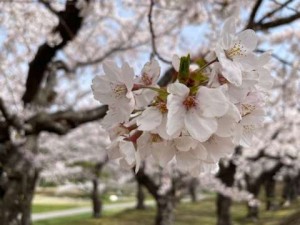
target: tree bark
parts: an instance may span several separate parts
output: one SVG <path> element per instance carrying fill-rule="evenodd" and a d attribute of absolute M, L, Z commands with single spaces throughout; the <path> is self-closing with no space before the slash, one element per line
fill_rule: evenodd
<path fill-rule="evenodd" d="M 288 206 L 290 203 L 296 199 L 298 190 L 297 189 L 297 177 L 293 177 L 289 175 L 286 175 L 284 178 L 284 184 L 282 198 L 283 196 L 283 205 L 284 205 Z"/>
<path fill-rule="evenodd" d="M 228 197 L 225 196 L 221 194 L 219 194 L 218 193 L 216 202 L 217 204 L 217 215 L 218 219 L 217 221 L 217 225 L 230 225 L 232 224 L 231 220 L 231 216 L 230 212 L 232 200 Z"/>
<path fill-rule="evenodd" d="M 138 182 L 137 183 L 137 192 L 136 196 L 137 202 L 136 209 L 140 210 L 144 210 L 146 208 L 144 203 L 145 201 L 145 196 L 144 191 L 142 186 L 143 185 Z"/>
<path fill-rule="evenodd" d="M 231 206 L 231 199 L 219 193 L 218 192 L 217 201 L 216 199 L 217 213 L 217 225 L 230 225 L 232 224 L 230 212 Z M 234 183 L 234 177 L 236 170 L 236 165 L 231 161 L 230 161 L 228 166 L 222 165 L 224 164 L 220 162 L 219 166 L 221 167 L 217 176 L 222 182 L 222 183 L 228 187 L 232 187 Z M 236 154 L 239 154 L 240 149 L 238 146 L 235 150 Z"/>
<path fill-rule="evenodd" d="M 272 176 L 265 182 L 264 187 L 265 187 L 266 203 L 266 209 L 267 211 L 274 210 L 275 208 L 274 197 L 275 199 L 275 185 L 276 183 Z"/>
<path fill-rule="evenodd" d="M 1 158 L 2 170 L 0 181 L 2 195 L 0 199 L 0 219 L 1 225 L 31 225 L 31 205 L 39 173 L 32 161 L 29 157 L 31 153 L 35 153 L 36 149 L 36 136 L 32 136 L 27 139 L 25 146 L 7 146 L 5 154 L 6 158 Z"/>
<path fill-rule="evenodd" d="M 188 190 L 191 198 L 191 202 L 195 203 L 196 201 L 197 203 L 197 186 L 198 182 L 196 178 L 192 178 L 189 185 Z"/>
<path fill-rule="evenodd" d="M 102 202 L 100 198 L 99 197 L 99 193 L 98 189 L 99 187 L 99 183 L 98 178 L 94 178 L 92 181 L 93 185 L 93 189 L 91 197 L 92 198 L 93 210 L 93 217 L 96 218 L 100 218 L 102 215 Z"/>
<path fill-rule="evenodd" d="M 253 195 L 256 200 L 258 196 L 260 191 L 261 183 L 259 179 L 257 182 L 248 182 L 247 187 L 248 185 L 248 191 L 253 194 Z M 248 202 L 248 211 L 247 218 L 251 219 L 256 221 L 258 219 L 259 215 L 259 209 L 257 205 L 250 205 Z"/>
<path fill-rule="evenodd" d="M 174 222 L 174 216 L 175 200 L 175 196 L 172 195 L 172 194 L 168 194 L 166 195 L 160 196 L 156 199 L 157 209 L 156 217 L 155 221 L 155 225 L 172 225 Z"/>
<path fill-rule="evenodd" d="M 103 204 L 101 198 L 98 196 L 100 196 L 99 189 L 99 177 L 103 168 L 103 167 L 106 163 L 108 159 L 107 158 L 102 162 L 100 162 L 96 163 L 96 164 L 93 171 L 93 177 L 92 181 L 93 187 L 91 195 L 92 204 L 93 208 L 93 217 L 96 218 L 100 218 L 102 215 L 102 206 Z"/>

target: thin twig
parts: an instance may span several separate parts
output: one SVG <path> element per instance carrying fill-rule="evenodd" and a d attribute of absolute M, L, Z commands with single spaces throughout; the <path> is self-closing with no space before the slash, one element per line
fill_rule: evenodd
<path fill-rule="evenodd" d="M 155 34 L 153 26 L 152 15 L 154 4 L 154 0 L 150 0 L 150 6 L 148 16 L 148 20 L 151 37 L 152 51 L 150 58 L 152 59 L 154 56 L 158 56 L 156 57 L 165 63 L 170 64 L 171 64 L 171 61 L 164 59 L 158 52 L 156 46 L 155 37 L 156 39 Z"/>
<path fill-rule="evenodd" d="M 272 2 L 276 2 L 275 3 L 280 5 L 279 7 L 271 11 L 261 18 L 258 22 L 260 24 L 261 22 L 262 24 L 264 20 L 271 17 L 272 16 L 277 12 L 284 8 L 285 7 L 293 1 L 295 0 L 289 0 L 284 3 L 285 4 L 280 4 L 275 1 L 275 0 Z"/>

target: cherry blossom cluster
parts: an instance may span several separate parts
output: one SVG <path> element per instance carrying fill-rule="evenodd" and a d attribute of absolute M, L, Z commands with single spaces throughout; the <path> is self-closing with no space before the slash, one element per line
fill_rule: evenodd
<path fill-rule="evenodd" d="M 135 167 L 137 172 L 141 161 L 151 156 L 164 168 L 171 161 L 175 161 L 179 169 L 197 175 L 202 172 L 211 171 L 217 168 L 217 164 L 220 158 L 232 154 L 235 145 L 250 146 L 255 132 L 262 124 L 264 117 L 265 92 L 272 86 L 272 79 L 267 66 L 270 56 L 269 52 L 258 56 L 254 53 L 257 43 L 257 36 L 253 30 L 246 30 L 236 34 L 236 22 L 234 18 L 229 18 L 225 22 L 219 38 L 213 51 L 204 58 L 192 61 L 189 55 L 180 58 L 175 55 L 172 61 L 176 76 L 174 80 L 165 87 L 159 87 L 157 83 L 160 75 L 160 67 L 156 59 L 146 63 L 139 76 L 135 75 L 134 70 L 125 62 L 120 68 L 112 61 L 107 61 L 102 64 L 105 75 L 96 77 L 93 81 L 92 88 L 95 99 L 108 106 L 108 112 L 103 120 L 103 124 L 110 134 L 112 142 L 108 149 L 110 159 L 117 160 L 122 168 L 128 168 Z"/>

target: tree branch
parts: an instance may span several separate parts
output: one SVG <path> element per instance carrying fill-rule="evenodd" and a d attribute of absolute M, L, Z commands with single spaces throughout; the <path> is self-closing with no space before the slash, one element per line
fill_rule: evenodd
<path fill-rule="evenodd" d="M 148 20 L 150 32 L 151 38 L 152 49 L 151 58 L 153 58 L 155 56 L 163 62 L 169 64 L 171 64 L 171 61 L 165 59 L 158 53 L 156 45 L 155 38 L 156 38 L 153 26 L 152 15 L 154 4 L 154 0 L 150 0 L 150 4 L 148 16 Z"/>
<path fill-rule="evenodd" d="M 271 11 L 261 18 L 258 22 L 258 24 L 264 23 L 263 22 L 264 20 L 271 17 L 273 15 L 277 12 L 285 7 L 293 1 L 295 0 L 289 0 L 287 1 L 283 4 L 279 4 L 281 5 L 277 8 Z"/>
<path fill-rule="evenodd" d="M 105 105 L 98 107 L 93 109 L 78 111 L 77 112 L 72 110 L 56 112 L 57 113 L 48 114 L 44 112 L 37 114 L 26 121 L 25 122 L 26 126 L 25 133 L 27 135 L 35 134 L 39 134 L 40 132 L 45 131 L 58 134 L 63 135 L 82 124 L 93 121 L 101 119 L 104 117 L 108 109 L 109 108 Z"/>
<path fill-rule="evenodd" d="M 8 125 L 11 126 L 15 127 L 16 129 L 20 130 L 22 129 L 22 125 L 20 121 L 18 120 L 16 116 L 12 115 L 11 116 L 7 109 L 2 98 L 0 98 L 0 111 L 5 119 Z"/>
<path fill-rule="evenodd" d="M 250 15 L 248 22 L 248 25 L 245 27 L 250 28 L 255 24 L 255 18 L 259 9 L 259 8 L 261 5 L 263 1 L 264 0 L 257 0 Z"/>
<path fill-rule="evenodd" d="M 77 0 L 66 1 L 66 7 L 65 11 L 59 13 L 59 22 L 58 26 L 54 28 L 53 32 L 58 32 L 62 38 L 62 42 L 55 46 L 51 46 L 46 42 L 42 45 L 39 48 L 34 59 L 30 62 L 28 74 L 26 82 L 26 89 L 22 99 L 25 104 L 32 102 L 39 90 L 47 69 L 48 64 L 49 64 L 55 55 L 57 51 L 61 50 L 69 41 L 73 40 L 75 36 L 78 32 L 81 27 L 83 19 L 80 15 L 80 10 L 76 8 L 76 4 Z"/>
<path fill-rule="evenodd" d="M 292 15 L 287 17 L 277 19 L 273 21 L 264 23 L 258 23 L 254 25 L 254 28 L 257 30 L 267 30 L 267 29 L 276 27 L 290 23 L 300 18 L 300 13 L 296 13 Z"/>

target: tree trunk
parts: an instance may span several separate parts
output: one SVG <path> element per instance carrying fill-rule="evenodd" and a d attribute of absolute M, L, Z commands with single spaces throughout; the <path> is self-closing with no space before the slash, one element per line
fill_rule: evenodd
<path fill-rule="evenodd" d="M 99 183 L 98 178 L 94 178 L 92 181 L 93 185 L 92 195 L 91 195 L 93 207 L 93 217 L 96 218 L 100 218 L 102 214 L 102 202 L 100 198 L 99 197 L 99 190 L 98 192 Z"/>
<path fill-rule="evenodd" d="M 217 210 L 217 225 L 230 225 L 232 224 L 230 212 L 231 204 L 231 199 L 228 197 L 221 195 L 223 194 L 218 194 L 216 202 Z M 236 170 L 236 165 L 231 161 L 230 161 L 228 166 L 225 166 L 221 161 L 219 164 L 220 168 L 219 172 L 217 176 L 222 182 L 222 183 L 228 187 L 232 187 L 234 183 L 234 178 Z M 240 149 L 238 146 L 235 150 L 236 154 L 239 154 Z"/>
<path fill-rule="evenodd" d="M 5 155 L 5 158 L 1 158 L 2 170 L 0 181 L 2 195 L 0 199 L 0 219 L 1 225 L 31 225 L 31 206 L 36 184 L 37 182 L 39 173 L 32 161 L 30 154 L 35 153 L 36 149 L 36 136 L 29 137 L 24 146 L 13 146 L 9 144 L 6 147 L 6 152 L 1 152 L 1 156 Z"/>
<path fill-rule="evenodd" d="M 258 220 L 259 214 L 259 210 L 258 205 L 252 205 L 248 203 L 248 211 L 247 218 L 251 219 L 255 221 Z M 258 196 L 260 191 L 261 184 L 260 182 L 256 182 L 250 183 L 250 182 L 246 185 L 248 185 L 248 191 L 253 194 L 253 195 L 256 200 Z"/>
<path fill-rule="evenodd" d="M 271 177 L 266 181 L 264 185 L 265 189 L 266 201 L 266 209 L 267 211 L 274 210 L 275 208 L 274 197 L 275 199 L 275 184 L 276 184 L 275 180 Z"/>
<path fill-rule="evenodd" d="M 100 197 L 99 188 L 99 177 L 103 168 L 103 167 L 106 163 L 108 159 L 106 158 L 104 161 L 96 163 L 94 168 L 93 171 L 93 177 L 92 181 L 93 187 L 91 195 L 92 204 L 93 208 L 93 217 L 96 218 L 100 218 L 102 215 L 102 201 Z"/>
<path fill-rule="evenodd" d="M 192 178 L 189 185 L 188 190 L 191 198 L 191 202 L 195 203 L 196 201 L 197 203 L 197 188 L 198 180 L 196 178 Z"/>
<path fill-rule="evenodd" d="M 282 198 L 283 196 L 283 205 L 286 206 L 287 206 L 297 198 L 297 191 L 298 193 L 297 186 L 297 177 L 293 177 L 289 175 L 286 175 L 284 178 L 284 184 Z"/>
<path fill-rule="evenodd" d="M 157 209 L 156 217 L 155 221 L 155 225 L 172 225 L 174 221 L 174 215 L 175 201 L 175 197 L 170 194 L 167 195 L 161 196 L 160 196 L 156 199 Z"/>
<path fill-rule="evenodd" d="M 230 211 L 232 200 L 228 197 L 225 196 L 221 194 L 219 194 L 218 193 L 216 202 L 217 204 L 217 215 L 218 219 L 217 221 L 217 225 L 231 225 L 231 216 Z"/>
<path fill-rule="evenodd" d="M 140 210 L 144 210 L 146 208 L 144 203 L 145 201 L 145 196 L 143 188 L 141 183 L 137 182 L 137 193 L 136 197 L 137 201 L 136 209 Z"/>

